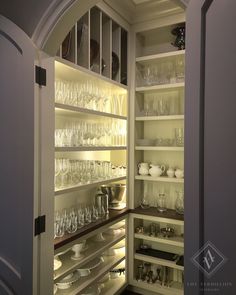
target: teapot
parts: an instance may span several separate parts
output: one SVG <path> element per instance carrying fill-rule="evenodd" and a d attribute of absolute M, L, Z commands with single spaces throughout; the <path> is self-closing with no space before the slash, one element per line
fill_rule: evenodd
<path fill-rule="evenodd" d="M 149 174 L 154 177 L 159 177 L 164 173 L 165 169 L 166 169 L 164 165 L 158 166 L 160 165 L 156 165 L 152 164 L 150 166 L 151 168 L 149 170 Z"/>
<path fill-rule="evenodd" d="M 176 178 L 180 178 L 178 179 L 184 178 L 184 170 L 178 169 L 176 169 L 175 174 Z"/>
<path fill-rule="evenodd" d="M 171 167 L 169 167 L 169 168 L 166 173 L 167 173 L 167 176 L 171 178 L 173 178 L 175 175 L 175 170 Z"/>
<path fill-rule="evenodd" d="M 139 169 L 138 172 L 140 175 L 148 175 L 149 173 L 149 164 L 147 163 L 139 163 L 138 166 Z"/>

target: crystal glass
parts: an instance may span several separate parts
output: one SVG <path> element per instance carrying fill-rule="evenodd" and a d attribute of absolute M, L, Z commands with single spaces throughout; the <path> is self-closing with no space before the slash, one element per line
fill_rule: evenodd
<path fill-rule="evenodd" d="M 162 213 L 166 211 L 167 211 L 166 202 L 166 197 L 165 193 L 159 193 L 158 197 L 157 198 L 157 210 Z"/>
<path fill-rule="evenodd" d="M 176 146 L 184 146 L 184 128 L 175 128 L 175 136 Z"/>
<path fill-rule="evenodd" d="M 176 191 L 177 199 L 176 197 L 175 208 L 176 212 L 180 214 L 184 214 L 184 193 L 181 189 L 180 191 Z"/>

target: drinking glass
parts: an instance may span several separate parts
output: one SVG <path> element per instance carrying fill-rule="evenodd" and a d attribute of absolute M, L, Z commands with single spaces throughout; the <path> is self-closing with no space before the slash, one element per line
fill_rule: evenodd
<path fill-rule="evenodd" d="M 184 128 L 175 128 L 175 136 L 176 146 L 184 146 Z"/>
<path fill-rule="evenodd" d="M 159 193 L 158 197 L 157 198 L 157 210 L 162 213 L 166 211 L 167 211 L 166 202 L 166 197 L 165 193 Z"/>
<path fill-rule="evenodd" d="M 177 59 L 176 62 L 176 78 L 177 82 L 182 82 L 184 81 L 185 73 L 184 69 L 185 65 L 184 58 L 181 57 Z"/>

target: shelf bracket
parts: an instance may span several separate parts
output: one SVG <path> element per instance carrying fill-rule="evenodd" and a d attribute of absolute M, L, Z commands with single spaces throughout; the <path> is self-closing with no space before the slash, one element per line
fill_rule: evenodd
<path fill-rule="evenodd" d="M 40 216 L 35 219 L 35 234 L 33 235 L 37 236 L 44 232 L 45 232 L 46 228 L 46 216 L 44 215 L 42 216 Z"/>
<path fill-rule="evenodd" d="M 35 66 L 35 79 L 36 83 L 40 86 L 46 86 L 46 69 L 43 68 L 38 66 Z"/>

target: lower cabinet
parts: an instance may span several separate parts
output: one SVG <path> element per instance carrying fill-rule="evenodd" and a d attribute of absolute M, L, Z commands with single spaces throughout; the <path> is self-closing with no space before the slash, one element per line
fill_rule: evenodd
<path fill-rule="evenodd" d="M 127 246 L 126 231 L 128 217 L 126 217 L 120 221 L 110 222 L 105 226 L 81 237 L 55 251 L 54 262 L 54 294 L 68 294 L 72 295 L 81 294 L 105 294 L 110 295 L 115 294 L 127 286 L 126 259 L 126 250 Z"/>
<path fill-rule="evenodd" d="M 145 290 L 142 294 L 154 294 L 152 293 L 147 293 L 148 291 L 153 292 L 156 294 L 171 295 L 183 295 L 184 273 L 184 262 L 183 258 L 184 250 L 184 235 L 183 228 L 184 224 L 182 220 L 173 219 L 169 219 L 167 212 L 165 217 L 151 216 L 133 213 L 134 214 L 130 214 L 130 228 L 129 232 L 130 246 L 129 254 L 130 256 L 129 264 L 130 270 L 130 284 L 137 288 Z"/>

